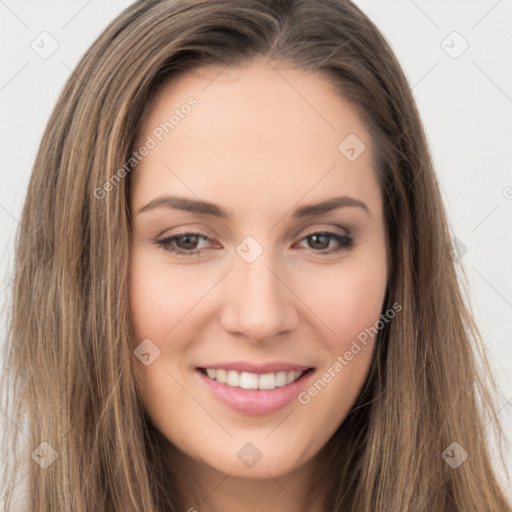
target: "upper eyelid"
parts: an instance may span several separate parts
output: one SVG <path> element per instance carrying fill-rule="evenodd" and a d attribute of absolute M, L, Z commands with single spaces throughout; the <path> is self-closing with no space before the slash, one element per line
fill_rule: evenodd
<path fill-rule="evenodd" d="M 332 224 L 328 225 L 324 224 L 325 227 L 314 227 L 310 229 L 304 227 L 294 231 L 294 234 L 290 237 L 296 238 L 303 232 L 305 232 L 302 237 L 319 232 L 331 232 L 335 234 L 340 234 L 340 236 L 352 234 L 352 230 L 347 225 L 346 227 L 339 225 Z M 162 234 L 170 229 L 165 230 L 155 238 L 159 239 L 169 238 L 177 236 L 184 236 L 188 234 L 194 234 L 204 236 L 214 240 L 216 236 L 210 229 L 202 227 L 201 228 L 187 227 L 178 232 L 167 235 Z M 336 229 L 342 230 L 342 234 L 335 232 Z"/>
<path fill-rule="evenodd" d="M 350 236 L 351 234 L 350 230 L 346 228 L 342 228 L 341 226 L 335 226 L 339 229 L 343 230 L 345 232 L 341 234 L 333 230 L 333 228 L 316 228 L 309 230 L 308 230 L 303 234 L 301 238 L 303 238 L 308 235 L 317 233 L 321 232 L 325 232 L 335 234 L 340 236 L 344 236 L 346 235 Z M 299 234 L 302 232 L 301 230 Z"/>
<path fill-rule="evenodd" d="M 354 239 L 355 237 L 345 228 L 341 228 L 340 226 L 336 226 L 346 232 L 342 234 L 333 231 L 331 227 L 330 229 L 324 228 L 325 229 L 319 228 L 311 229 L 298 238 L 294 236 L 294 239 L 297 239 L 296 242 L 301 242 L 309 236 L 316 234 L 326 234 L 332 237 L 347 237 Z M 175 240 L 188 235 L 197 236 L 201 242 L 205 238 L 210 241 L 215 238 L 203 233 L 199 230 L 195 231 L 191 229 L 190 230 L 170 235 L 169 236 L 157 237 L 156 242 L 176 241 Z"/>
<path fill-rule="evenodd" d="M 167 235 L 161 235 L 156 237 L 156 239 L 162 241 L 179 238 L 189 235 L 197 236 L 201 239 L 206 238 L 210 240 L 214 239 L 215 237 L 208 234 L 204 233 L 199 230 L 195 231 L 192 229 L 184 231 L 178 233 Z M 303 240 L 305 238 L 314 234 L 323 233 L 335 235 L 340 236 L 352 236 L 351 232 L 347 228 L 342 228 L 338 226 L 339 229 L 343 229 L 344 233 L 339 233 L 335 231 L 331 228 L 315 228 L 307 231 L 301 236 L 300 236 L 299 240 Z M 298 234 L 293 238 L 296 238 L 300 235 Z"/>

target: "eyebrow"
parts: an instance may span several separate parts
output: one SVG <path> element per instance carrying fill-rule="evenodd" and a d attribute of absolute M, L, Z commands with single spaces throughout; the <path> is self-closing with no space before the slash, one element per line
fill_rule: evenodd
<path fill-rule="evenodd" d="M 223 219 L 229 219 L 231 215 L 214 203 L 184 197 L 168 195 L 163 195 L 154 199 L 141 208 L 137 213 L 141 213 L 164 207 L 172 208 L 197 214 L 211 216 Z M 345 207 L 358 207 L 362 209 L 370 216 L 369 208 L 364 202 L 347 196 L 340 196 L 328 199 L 319 203 L 306 205 L 296 209 L 293 213 L 293 217 L 297 219 L 307 217 L 318 216 L 329 212 L 335 209 Z"/>

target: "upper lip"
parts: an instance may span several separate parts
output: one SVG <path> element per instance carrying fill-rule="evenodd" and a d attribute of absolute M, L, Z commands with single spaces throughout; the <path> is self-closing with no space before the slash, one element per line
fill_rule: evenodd
<path fill-rule="evenodd" d="M 219 369 L 232 370 L 240 372 L 247 372 L 257 374 L 275 373 L 281 371 L 304 371 L 313 367 L 293 363 L 277 361 L 273 361 L 265 363 L 257 364 L 253 362 L 241 361 L 232 361 L 230 362 L 214 363 L 198 367 L 198 368 L 209 369 Z"/>

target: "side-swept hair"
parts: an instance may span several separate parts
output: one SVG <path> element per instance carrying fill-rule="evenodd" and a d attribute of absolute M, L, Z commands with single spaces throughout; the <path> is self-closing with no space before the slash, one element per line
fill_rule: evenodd
<path fill-rule="evenodd" d="M 373 136 L 379 158 L 376 167 L 384 201 L 390 268 L 385 310 L 396 302 L 404 309 L 380 335 L 368 379 L 353 409 L 328 444 L 326 511 L 333 512 L 511 511 L 495 477 L 485 435 L 494 420 L 493 386 L 477 328 L 463 295 L 449 228 L 424 131 L 409 85 L 388 43 L 367 16 L 351 2 L 342 0 L 139 0 L 120 14 L 93 43 L 67 81 L 44 132 L 32 174 L 18 232 L 12 311 L 2 384 L 5 435 L 3 464 L 6 475 L 1 497 L 8 511 L 15 484 L 26 487 L 28 512 L 144 511 L 156 512 L 184 510 L 177 491 L 175 465 L 158 450 L 164 440 L 145 415 L 133 376 L 132 329 L 129 304 L 130 218 L 128 206 L 130 174 L 101 199 L 96 192 L 127 162 L 143 111 L 161 85 L 178 74 L 202 65 L 236 66 L 260 57 L 300 69 L 322 73 L 359 111 Z M 455 470 L 440 455 L 454 441 L 468 452 L 469 458 Z M 59 455 L 47 469 L 34 462 L 31 453 L 44 441 Z"/>

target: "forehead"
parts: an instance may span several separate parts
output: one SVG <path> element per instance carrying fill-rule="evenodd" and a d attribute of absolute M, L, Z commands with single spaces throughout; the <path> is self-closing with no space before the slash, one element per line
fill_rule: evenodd
<path fill-rule="evenodd" d="M 173 78 L 160 89 L 148 106 L 141 121 L 135 149 L 152 140 L 155 146 L 140 162 L 131 175 L 134 201 L 151 200 L 155 194 L 178 191 L 204 198 L 224 198 L 235 206 L 238 199 L 242 205 L 256 204 L 261 197 L 275 201 L 295 202 L 307 193 L 308 201 L 336 191 L 358 195 L 378 194 L 373 155 L 373 144 L 368 131 L 355 106 L 339 95 L 324 75 L 286 67 L 260 59 L 245 65 L 234 67 L 202 67 Z"/>

